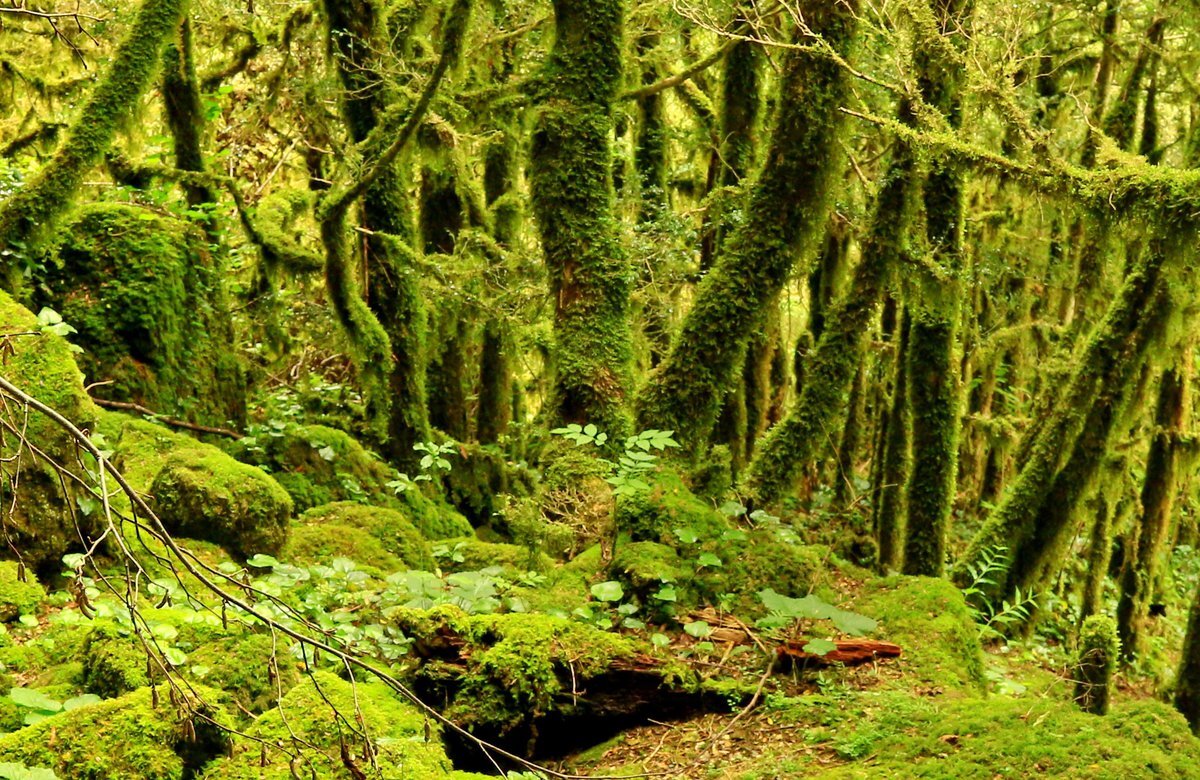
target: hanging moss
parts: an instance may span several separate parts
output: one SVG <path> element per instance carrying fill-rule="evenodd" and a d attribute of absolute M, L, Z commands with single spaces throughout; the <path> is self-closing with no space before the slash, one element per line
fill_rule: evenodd
<path fill-rule="evenodd" d="M 841 106 L 846 102 L 849 78 L 844 69 L 829 58 L 801 49 L 788 49 L 784 65 L 775 127 L 764 167 L 751 189 L 744 222 L 731 236 L 716 265 L 703 280 L 669 355 L 638 398 L 638 422 L 644 428 L 672 429 L 687 447 L 694 448 L 706 440 L 716 420 L 721 402 L 743 360 L 749 339 L 759 323 L 766 304 L 777 296 L 798 257 L 807 263 L 826 218 L 826 201 L 841 172 Z M 857 25 L 857 3 L 803 3 L 803 14 L 809 28 L 844 56 L 854 42 Z"/>
<path fill-rule="evenodd" d="M 784 421 L 772 428 L 761 444 L 744 487 L 755 501 L 770 503 L 782 498 L 797 479 L 819 456 L 828 431 L 837 429 L 836 421 L 843 408 L 844 394 L 849 390 L 862 358 L 862 338 L 876 309 L 889 266 L 904 250 L 905 228 L 913 217 L 913 173 L 906 152 L 900 151 L 879 194 L 871 229 L 847 290 L 828 315 L 816 346 L 804 363 L 805 378 L 796 401 Z"/>
<path fill-rule="evenodd" d="M 538 97 L 536 124 L 532 140 L 530 183 L 533 209 L 538 222 L 554 308 L 554 385 L 551 402 L 551 422 L 594 423 L 616 440 L 630 432 L 627 403 L 632 384 L 630 301 L 632 270 L 618 243 L 611 170 L 612 104 L 621 85 L 623 3 L 619 0 L 602 0 L 590 3 L 555 0 L 555 41 L 544 67 L 545 87 Z"/>
<path fill-rule="evenodd" d="M 291 498 L 275 481 L 259 469 L 243 464 L 214 448 L 183 450 L 173 453 L 167 460 L 151 485 L 157 513 L 168 531 L 178 535 L 217 543 L 234 555 L 244 558 L 257 554 L 276 554 L 283 548 L 293 508 Z"/>
<path fill-rule="evenodd" d="M 242 360 L 230 347 L 234 339 L 223 265 L 210 251 L 205 234 L 188 222 L 129 205 L 99 203 L 83 207 L 62 230 L 51 261 L 35 279 L 34 304 L 54 308 L 77 332 L 71 340 L 85 351 L 78 360 L 90 382 L 110 382 L 96 387 L 98 398 L 138 403 L 157 412 L 211 425 L 244 425 L 246 381 Z"/>
<path fill-rule="evenodd" d="M 0 205 L 0 247 L 13 253 L 11 257 L 29 260 L 31 242 L 47 234 L 55 221 L 66 209 L 87 172 L 107 151 L 119 126 L 133 111 L 159 65 L 163 42 L 179 26 L 187 0 L 143 0 L 129 33 L 113 54 L 109 70 L 94 90 L 72 126 L 66 141 L 34 179 Z M 8 260 L 5 264 L 6 288 L 12 290 L 18 283 L 18 276 L 24 269 Z"/>
<path fill-rule="evenodd" d="M 1108 713 L 1111 695 L 1114 685 L 1114 675 L 1120 650 L 1116 623 L 1108 616 L 1094 615 L 1085 620 L 1080 631 L 1078 655 L 1074 673 L 1076 684 L 1074 697 L 1077 704 L 1086 712 L 1097 715 L 1104 715 Z"/>

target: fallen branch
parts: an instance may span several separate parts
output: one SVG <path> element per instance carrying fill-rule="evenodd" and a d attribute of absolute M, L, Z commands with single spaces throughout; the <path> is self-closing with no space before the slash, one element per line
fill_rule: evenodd
<path fill-rule="evenodd" d="M 874 640 L 854 639 L 835 641 L 836 649 L 822 655 L 806 652 L 803 649 L 808 640 L 790 640 L 776 649 L 777 659 L 786 666 L 798 666 L 806 668 L 824 668 L 839 664 L 849 667 L 873 663 L 882 658 L 897 658 L 903 653 L 901 647 L 892 643 Z"/>
<path fill-rule="evenodd" d="M 234 439 L 241 439 L 245 435 L 229 428 L 204 425 L 160 414 L 136 403 L 116 401 L 93 397 L 91 401 L 104 408 L 135 412 L 151 417 L 167 425 L 197 432 L 212 434 Z"/>

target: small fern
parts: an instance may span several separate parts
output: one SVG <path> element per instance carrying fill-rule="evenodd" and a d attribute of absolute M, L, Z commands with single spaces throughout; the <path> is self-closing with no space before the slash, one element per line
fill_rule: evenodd
<path fill-rule="evenodd" d="M 979 563 L 968 566 L 967 571 L 972 580 L 963 590 L 972 617 L 979 626 L 980 637 L 984 639 L 1001 637 L 1003 628 L 1020 624 L 1030 619 L 1038 605 L 1039 598 L 1037 594 L 1023 591 L 1018 587 L 1009 599 L 1003 599 L 997 607 L 988 596 L 987 587 L 998 585 L 1001 577 L 1007 572 L 1010 561 L 1007 546 L 995 545 L 982 550 Z"/>

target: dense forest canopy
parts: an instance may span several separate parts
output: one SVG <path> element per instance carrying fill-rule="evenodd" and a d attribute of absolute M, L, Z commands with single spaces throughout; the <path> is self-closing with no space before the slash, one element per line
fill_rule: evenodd
<path fill-rule="evenodd" d="M 1193 425 L 1200 206 L 1200 6 L 1189 0 L 208 0 L 0 0 L 0 620 L 0 777 L 123 778 L 587 776 L 770 777 L 1199 777 L 1200 767 L 1200 499 Z"/>

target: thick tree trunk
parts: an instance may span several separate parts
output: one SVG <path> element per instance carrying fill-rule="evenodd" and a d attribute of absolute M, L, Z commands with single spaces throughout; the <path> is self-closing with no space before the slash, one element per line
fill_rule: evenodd
<path fill-rule="evenodd" d="M 555 376 L 549 417 L 552 423 L 594 423 L 616 439 L 630 431 L 627 403 L 632 383 L 632 361 L 630 307 L 631 268 L 623 256 L 616 232 L 610 139 L 613 125 L 612 104 L 621 85 L 623 4 L 620 0 L 554 0 L 556 38 L 544 71 L 547 86 L 539 97 L 530 171 L 533 208 L 538 220 L 554 309 L 555 350 L 553 357 Z"/>

